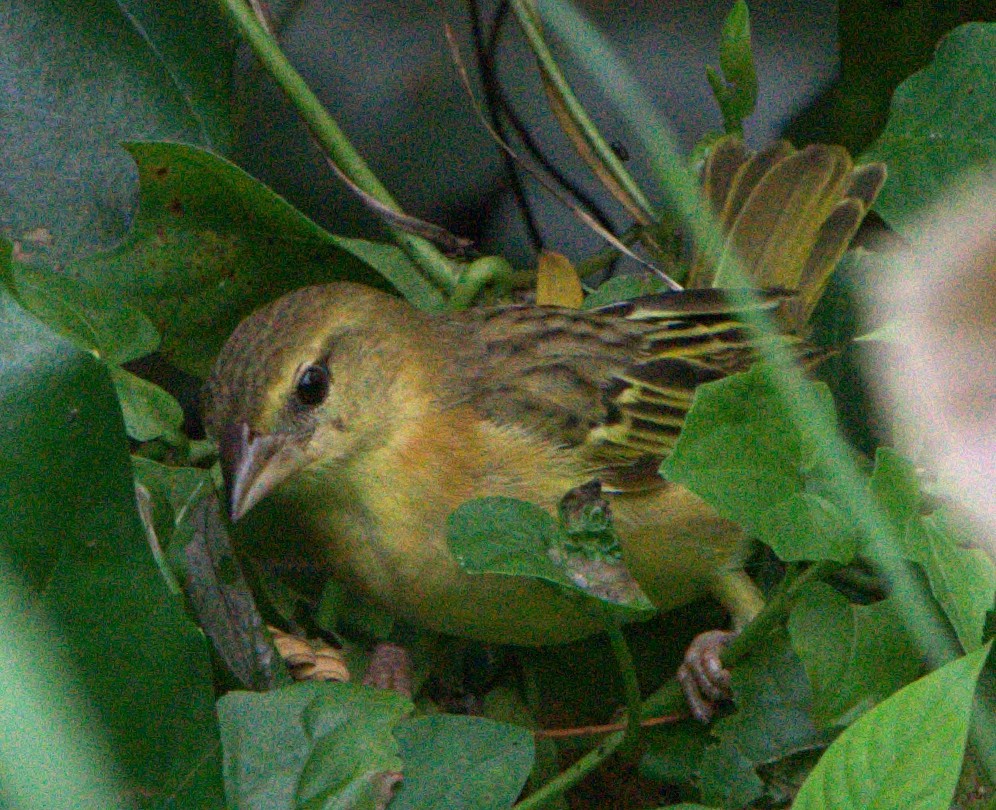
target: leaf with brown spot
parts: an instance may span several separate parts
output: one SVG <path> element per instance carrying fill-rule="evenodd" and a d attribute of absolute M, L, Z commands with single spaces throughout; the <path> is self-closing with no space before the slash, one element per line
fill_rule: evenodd
<path fill-rule="evenodd" d="M 118 247 L 71 264 L 70 271 L 106 292 L 125 299 L 143 310 L 162 333 L 162 352 L 173 364 L 195 375 L 206 375 L 218 349 L 240 320 L 261 305 L 293 289 L 309 284 L 348 279 L 385 288 L 389 280 L 415 304 L 430 307 L 440 304 L 439 294 L 425 283 L 397 247 L 338 237 L 325 231 L 260 182 L 223 158 L 193 146 L 167 143 L 132 143 L 127 146 L 140 170 L 140 206 L 129 235 Z"/>

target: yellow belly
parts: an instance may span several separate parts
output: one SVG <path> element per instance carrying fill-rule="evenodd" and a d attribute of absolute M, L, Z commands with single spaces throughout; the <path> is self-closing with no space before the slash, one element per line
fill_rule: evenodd
<path fill-rule="evenodd" d="M 282 528 L 283 540 L 307 549 L 316 561 L 366 599 L 392 615 L 428 629 L 490 642 L 529 645 L 555 644 L 575 640 L 600 631 L 600 621 L 585 602 L 546 583 L 494 575 L 473 575 L 461 570 L 444 540 L 449 509 L 380 509 L 376 517 L 352 496 L 331 497 L 327 482 L 298 483 L 295 487 L 279 491 L 262 506 Z M 703 596 L 715 572 L 724 567 L 736 550 L 740 532 L 685 489 L 673 487 L 655 492 L 612 496 L 610 501 L 626 565 L 652 602 L 665 611 Z"/>

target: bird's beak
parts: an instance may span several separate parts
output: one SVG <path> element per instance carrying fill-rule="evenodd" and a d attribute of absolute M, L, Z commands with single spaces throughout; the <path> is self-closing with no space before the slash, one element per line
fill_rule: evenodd
<path fill-rule="evenodd" d="M 257 503 L 283 481 L 302 466 L 301 452 L 283 435 L 255 435 L 246 423 L 236 423 L 225 427 L 219 438 L 219 454 L 227 495 L 228 511 L 232 521 L 237 521 Z"/>

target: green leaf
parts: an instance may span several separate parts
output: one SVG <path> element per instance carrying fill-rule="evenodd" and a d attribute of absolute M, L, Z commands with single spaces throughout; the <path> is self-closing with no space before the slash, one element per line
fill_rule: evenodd
<path fill-rule="evenodd" d="M 73 683 L 71 695 L 57 690 L 48 699 L 60 704 L 84 695 L 98 712 L 129 796 L 121 804 L 201 808 L 221 805 L 221 785 L 210 666 L 204 641 L 161 576 L 149 548 L 138 514 L 124 430 L 108 372 L 102 363 L 49 330 L 4 294 L 0 296 L 0 396 L 6 420 L 0 435 L 0 549 L 31 597 L 21 608 L 30 620 L 52 620 L 59 640 L 36 664 L 52 674 L 52 683 Z"/>
<path fill-rule="evenodd" d="M 750 371 L 700 386 L 673 452 L 660 468 L 664 477 L 689 488 L 715 508 L 719 514 L 744 526 L 750 533 L 771 546 L 783 560 L 823 560 L 850 561 L 856 548 L 856 533 L 841 508 L 820 495 L 820 460 L 825 451 L 811 442 L 809 432 L 795 423 L 781 393 L 776 389 L 764 365 L 757 364 Z M 808 383 L 822 413 L 812 417 L 834 421 L 832 400 L 826 385 Z"/>
<path fill-rule="evenodd" d="M 16 285 L 12 267 L 13 247 L 11 243 L 0 235 L 0 284 L 8 294 L 15 297 L 17 296 Z"/>
<path fill-rule="evenodd" d="M 120 403 L 127 432 L 132 439 L 143 443 L 160 438 L 173 445 L 183 445 L 186 440 L 181 430 L 184 416 L 181 407 L 174 397 L 158 386 L 118 367 L 111 367 L 110 372 Z"/>
<path fill-rule="evenodd" d="M 896 536 L 903 538 L 911 522 L 919 518 L 922 499 L 914 465 L 899 454 L 889 448 L 883 447 L 876 450 L 876 463 L 869 482 L 869 489 L 892 526 Z"/>
<path fill-rule="evenodd" d="M 705 802 L 723 807 L 743 807 L 752 803 L 764 795 L 764 786 L 751 763 L 732 743 L 722 742 L 706 749 L 703 755 L 700 776 L 697 782 L 702 798 Z"/>
<path fill-rule="evenodd" d="M 754 766 L 770 763 L 791 755 L 825 746 L 833 737 L 813 726 L 813 694 L 802 664 L 791 647 L 786 633 L 778 632 L 771 635 L 732 670 L 731 688 L 738 711 L 717 721 L 712 730 L 723 742 L 735 747 Z"/>
<path fill-rule="evenodd" d="M 180 527 L 184 526 L 189 519 L 189 512 L 213 485 L 209 471 L 200 468 L 166 466 L 142 457 L 132 456 L 132 464 L 136 480 L 148 490 L 152 498 L 154 529 L 163 548 L 168 549 Z M 183 539 L 187 539 L 188 533 L 181 532 Z"/>
<path fill-rule="evenodd" d="M 884 699 L 917 677 L 922 667 L 919 649 L 909 635 L 894 598 L 889 598 L 870 605 L 854 605 L 827 584 L 813 583 L 800 592 L 793 606 L 788 625 L 793 647 L 803 662 L 814 692 L 813 718 L 818 725 L 844 724 L 846 719 Z"/>
<path fill-rule="evenodd" d="M 707 67 L 707 78 L 722 112 L 725 131 L 729 133 L 742 133 L 742 121 L 753 113 L 756 105 L 758 89 L 757 79 L 751 47 L 749 10 L 745 0 L 736 0 L 724 22 L 720 43 L 720 63 L 722 78 L 712 67 Z"/>
<path fill-rule="evenodd" d="M 967 650 L 975 650 L 982 642 L 986 616 L 996 600 L 996 571 L 991 560 L 973 537 L 952 518 L 947 510 L 940 510 L 928 516 L 921 516 L 922 499 L 916 474 L 912 464 L 886 447 L 878 451 L 870 486 L 903 543 L 902 554 L 905 558 L 920 565 L 925 572 L 932 592 L 954 628 L 963 647 Z"/>
<path fill-rule="evenodd" d="M 879 327 L 871 331 L 854 338 L 855 342 L 879 342 L 893 344 L 902 344 L 904 337 L 902 332 L 903 324 L 898 320 L 894 319 L 886 322 Z"/>
<path fill-rule="evenodd" d="M 721 810 L 720 808 L 713 806 L 709 806 L 696 803 L 681 802 L 677 804 L 667 805 L 666 808 L 662 807 L 657 810 Z"/>
<path fill-rule="evenodd" d="M 229 808 L 319 808 L 330 807 L 381 808 L 390 794 L 389 788 L 402 768 L 398 743 L 392 733 L 403 716 L 412 710 L 410 702 L 397 693 L 347 683 L 307 682 L 264 693 L 230 692 L 217 701 L 217 709 L 223 742 L 226 791 Z"/>
<path fill-rule="evenodd" d="M 13 271 L 18 301 L 36 317 L 52 329 L 71 340 L 80 348 L 94 352 L 109 363 L 120 364 L 142 357 L 156 350 L 159 344 L 159 334 L 146 316 L 137 308 L 124 301 L 110 290 L 103 290 L 83 281 L 45 268 L 15 265 Z"/>
<path fill-rule="evenodd" d="M 134 170 L 117 144 L 133 138 L 167 138 L 199 144 L 225 153 L 231 145 L 230 97 L 234 42 L 217 9 L 210 4 L 192 4 L 177 0 L 100 0 L 70 5 L 58 0 L 10 0 L 0 6 L 0 84 L 11 103 L 4 103 L 4 136 L 0 144 L 0 162 L 5 167 L 4 204 L 0 208 L 0 230 L 18 240 L 23 250 L 51 263 L 59 263 L 115 243 L 124 235 L 133 205 Z"/>
<path fill-rule="evenodd" d="M 639 274 L 616 275 L 602 284 L 585 298 L 582 305 L 582 309 L 588 310 L 645 295 L 666 291 L 667 287 L 662 280 L 655 276 Z"/>
<path fill-rule="evenodd" d="M 640 762 L 640 773 L 646 778 L 669 784 L 690 783 L 698 774 L 705 749 L 711 738 L 710 731 L 702 723 L 692 720 L 687 720 L 683 722 L 648 728 L 644 735 L 645 752 Z"/>
<path fill-rule="evenodd" d="M 329 238 L 337 245 L 357 259 L 373 268 L 410 302 L 418 308 L 431 311 L 444 311 L 447 307 L 447 301 L 425 278 L 404 252 L 392 245 L 360 239 L 329 235 Z"/>
<path fill-rule="evenodd" d="M 876 808 L 880 810 L 916 807 L 920 810 L 948 810 L 960 771 L 970 720 L 976 681 L 989 652 L 988 645 L 910 684 L 857 720 L 831 745 L 805 782 L 792 806 L 793 810 Z"/>
<path fill-rule="evenodd" d="M 981 545 L 982 541 L 970 536 L 946 510 L 940 510 L 914 523 L 910 530 L 909 547 L 918 550 L 914 560 L 919 562 L 926 572 L 931 591 L 954 628 L 960 642 L 966 651 L 976 650 L 983 641 L 987 615 L 993 608 L 996 597 L 996 571 L 991 558 Z"/>
<path fill-rule="evenodd" d="M 384 277 L 395 281 L 415 300 L 428 285 L 396 248 L 332 236 L 254 178 L 222 158 L 196 147 L 165 143 L 133 143 L 127 146 L 139 168 L 141 204 L 129 235 L 119 247 L 77 262 L 71 270 L 111 295 L 122 296 L 139 306 L 162 333 L 162 353 L 182 370 L 205 376 L 218 350 L 240 320 L 261 305 L 293 289 L 309 284 L 349 279 L 385 287 Z"/>
<path fill-rule="evenodd" d="M 889 224 L 906 236 L 912 236 L 910 228 L 925 206 L 940 200 L 948 188 L 975 169 L 982 170 L 996 162 L 996 24 L 970 23 L 955 29 L 939 43 L 932 63 L 900 84 L 893 95 L 888 122 L 878 139 L 859 161 L 883 160 L 888 164 L 889 177 L 874 207 Z"/>
<path fill-rule="evenodd" d="M 527 729 L 476 717 L 435 715 L 403 721 L 395 731 L 404 765 L 404 780 L 391 804 L 391 810 L 497 810 L 511 807 L 522 790 L 533 764 L 533 736 Z"/>
<path fill-rule="evenodd" d="M 451 514 L 448 523 L 448 542 L 459 564 L 470 573 L 526 577 L 549 583 L 567 593 L 586 598 L 623 620 L 639 620 L 653 615 L 655 609 L 618 561 L 581 559 L 584 555 L 567 551 L 572 545 L 571 538 L 555 519 L 538 506 L 508 497 L 487 497 L 466 502 Z"/>

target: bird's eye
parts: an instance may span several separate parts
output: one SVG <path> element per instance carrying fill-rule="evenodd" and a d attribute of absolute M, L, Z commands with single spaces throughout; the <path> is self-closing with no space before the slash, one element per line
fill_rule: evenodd
<path fill-rule="evenodd" d="M 306 406 L 313 407 L 321 403 L 327 396 L 330 384 L 330 377 L 328 369 L 325 365 L 320 363 L 307 366 L 300 375 L 296 387 L 296 394 L 299 401 Z"/>

